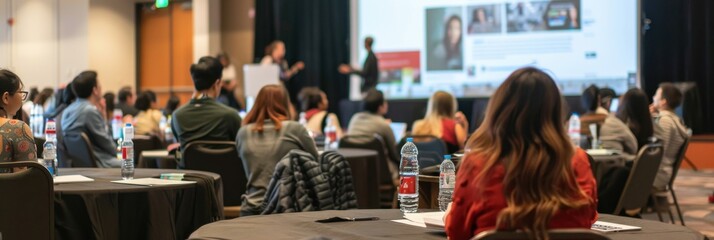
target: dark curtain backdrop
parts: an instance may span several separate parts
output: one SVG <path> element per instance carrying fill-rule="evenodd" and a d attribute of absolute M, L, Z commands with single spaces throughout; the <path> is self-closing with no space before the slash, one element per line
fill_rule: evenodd
<path fill-rule="evenodd" d="M 294 95 L 302 86 L 318 86 L 326 91 L 331 104 L 330 111 L 336 111 L 338 100 L 348 98 L 348 79 L 336 71 L 338 64 L 349 62 L 349 0 L 256 0 L 255 57 L 259 60 L 263 55 L 265 46 L 270 42 L 277 39 L 285 41 L 287 49 L 287 59 L 291 64 L 300 59 L 306 63 L 306 69 L 291 80 L 287 87 Z M 701 123 L 694 128 L 695 133 L 714 133 L 714 97 L 714 0 L 642 0 L 644 15 L 652 21 L 643 38 L 642 55 L 642 70 L 643 88 L 652 97 L 660 82 L 679 82 L 692 81 L 696 82 L 699 95 L 698 109 Z"/>
<path fill-rule="evenodd" d="M 350 29 L 349 0 L 256 0 L 255 43 L 255 57 L 257 61 L 264 56 L 266 45 L 275 40 L 281 40 L 285 42 L 286 48 L 286 60 L 291 64 L 302 60 L 305 64 L 305 69 L 291 79 L 286 85 L 294 102 L 299 90 L 307 86 L 317 86 L 327 93 L 330 104 L 330 112 L 337 112 L 338 101 L 349 97 L 349 81 L 347 76 L 339 74 L 337 70 L 340 63 L 349 63 L 349 33 Z"/>
<path fill-rule="evenodd" d="M 693 123 L 688 121 L 695 133 L 714 133 L 714 99 L 714 1 L 710 0 L 643 0 L 643 9 L 645 16 L 651 20 L 650 29 L 646 31 L 643 40 L 643 86 L 648 95 L 653 96 L 659 84 L 663 82 L 678 82 L 691 81 L 696 82 L 699 95 L 699 106 L 697 110 L 701 111 L 701 119 Z M 697 116 L 696 112 L 690 114 Z"/>

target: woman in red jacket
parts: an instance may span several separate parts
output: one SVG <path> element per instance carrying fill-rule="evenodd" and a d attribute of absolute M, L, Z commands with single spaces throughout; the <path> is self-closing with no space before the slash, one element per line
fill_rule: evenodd
<path fill-rule="evenodd" d="M 483 231 L 495 229 L 502 230 L 522 230 L 528 232 L 532 238 L 547 239 L 547 228 L 589 228 L 597 218 L 597 201 L 596 184 L 586 155 L 583 150 L 574 147 L 566 134 L 562 99 L 558 89 L 551 77 L 539 69 L 528 67 L 514 71 L 497 90 L 490 100 L 484 122 L 467 143 L 467 153 L 457 174 L 457 182 L 452 203 L 445 218 L 447 234 L 452 239 L 468 239 Z"/>

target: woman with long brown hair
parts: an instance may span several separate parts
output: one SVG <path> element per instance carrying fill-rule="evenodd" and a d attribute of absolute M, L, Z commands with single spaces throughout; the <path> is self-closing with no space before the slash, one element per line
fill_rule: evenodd
<path fill-rule="evenodd" d="M 241 216 L 260 214 L 260 208 L 276 164 L 282 158 L 291 150 L 300 149 L 310 153 L 317 159 L 318 155 L 315 144 L 305 128 L 293 120 L 289 108 L 291 104 L 284 87 L 277 85 L 266 85 L 259 92 L 252 108 L 243 121 L 243 126 L 239 131 L 236 138 L 236 145 L 246 173 L 248 177 L 246 193 L 242 197 Z"/>
<path fill-rule="evenodd" d="M 436 91 L 431 97 L 428 102 L 427 111 L 424 119 L 415 121 L 412 133 L 415 135 L 431 135 L 442 139 L 446 144 L 449 152 L 453 153 L 463 149 L 467 135 L 468 127 L 468 123 L 463 113 L 458 112 L 458 105 L 454 96 L 447 92 L 443 91 Z"/>
<path fill-rule="evenodd" d="M 595 183 L 586 153 L 572 145 L 566 133 L 562 98 L 552 78 L 538 68 L 526 67 L 512 73 L 491 97 L 484 122 L 467 143 L 467 153 L 457 172 L 457 182 L 453 197 L 453 203 L 445 216 L 447 233 L 451 239 L 468 239 L 483 231 L 495 229 L 502 230 L 523 230 L 536 239 L 547 239 L 547 228 L 589 228 L 597 218 L 597 197 Z"/>

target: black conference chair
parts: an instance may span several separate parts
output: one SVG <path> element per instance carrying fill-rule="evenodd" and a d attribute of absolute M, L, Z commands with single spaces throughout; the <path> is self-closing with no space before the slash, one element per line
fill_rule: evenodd
<path fill-rule="evenodd" d="M 657 204 L 660 202 L 656 200 L 656 196 L 663 196 L 667 197 L 668 194 L 671 194 L 680 222 L 683 226 L 685 225 L 679 204 L 678 203 L 676 195 L 673 189 L 673 184 L 678 174 L 680 168 L 685 157 L 689 142 L 690 138 L 686 138 L 684 142 L 677 153 L 675 160 L 672 165 L 672 175 L 670 180 L 666 186 L 666 190 L 659 192 L 653 192 L 652 195 L 654 204 Z M 663 221 L 660 210 L 665 209 L 668 214 L 670 218 L 671 223 L 675 223 L 673 215 L 670 207 L 668 203 L 668 206 L 655 206 L 655 210 L 657 213 L 660 221 Z"/>
<path fill-rule="evenodd" d="M 185 165 L 185 169 L 205 171 L 219 174 L 222 180 L 224 192 L 223 194 L 224 210 L 225 217 L 238 217 L 240 214 L 241 196 L 246 192 L 247 178 L 246 172 L 243 165 L 243 161 L 239 158 L 235 143 L 231 141 L 195 141 L 188 144 L 183 150 L 182 156 Z"/>
<path fill-rule="evenodd" d="M 63 137 L 63 142 L 59 143 L 64 145 L 63 146 L 61 151 L 67 151 L 62 153 L 64 157 L 68 157 L 69 166 L 74 167 L 83 167 L 87 168 L 92 167 L 97 167 L 98 157 L 94 153 L 91 141 L 90 141 L 88 136 L 84 133 L 77 134 L 68 134 Z"/>
<path fill-rule="evenodd" d="M 376 151 L 378 155 L 377 172 L 376 176 L 378 176 L 381 203 L 380 204 L 382 208 L 392 208 L 396 207 L 396 199 L 395 195 L 398 184 L 392 176 L 392 172 L 388 166 L 390 159 L 385 142 L 377 133 L 373 135 L 350 135 L 344 136 L 339 142 L 339 148 L 350 148 L 367 149 Z"/>
<path fill-rule="evenodd" d="M 53 179 L 48 170 L 41 165 L 35 162 L 28 161 L 26 162 L 10 162 L 0 163 L 0 191 L 3 195 L 0 199 L 0 234 L 3 239 L 54 239 L 54 200 Z M 14 173 L 12 169 L 25 168 Z"/>
<path fill-rule="evenodd" d="M 623 210 L 641 209 L 645 207 L 652 188 L 652 185 L 659 169 L 663 153 L 663 148 L 661 143 L 652 143 L 642 147 L 633 163 L 633 165 L 617 205 L 613 214 L 617 215 Z"/>
<path fill-rule="evenodd" d="M 138 166 L 138 162 L 142 152 L 146 150 L 164 149 L 164 145 L 162 141 L 158 136 L 154 135 L 136 135 L 132 140 L 134 147 L 134 158 L 135 166 Z"/>
<path fill-rule="evenodd" d="M 588 229 L 550 229 L 548 233 L 549 238 L 555 240 L 570 240 L 574 239 L 583 240 L 607 240 L 612 239 L 605 235 Z M 472 240 L 525 240 L 532 239 L 527 233 L 520 231 L 499 231 L 492 230 L 483 232 L 472 238 Z"/>

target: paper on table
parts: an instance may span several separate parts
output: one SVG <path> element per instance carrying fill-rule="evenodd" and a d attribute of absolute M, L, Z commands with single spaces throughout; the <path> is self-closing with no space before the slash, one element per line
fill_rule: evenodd
<path fill-rule="evenodd" d="M 151 186 L 160 185 L 173 185 L 190 184 L 197 183 L 194 181 L 184 181 L 170 180 L 154 178 L 140 178 L 136 179 L 111 181 L 114 183 L 126 184 L 135 185 Z"/>
<path fill-rule="evenodd" d="M 91 182 L 95 180 L 81 175 L 66 175 L 64 176 L 57 176 L 53 178 L 54 185 L 55 184 L 65 183 L 84 182 Z"/>
<path fill-rule="evenodd" d="M 413 222 L 422 223 L 426 222 L 423 220 L 426 218 L 438 219 L 442 219 L 444 215 L 444 212 L 439 211 L 437 212 L 414 213 L 405 213 L 403 217 Z"/>

